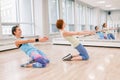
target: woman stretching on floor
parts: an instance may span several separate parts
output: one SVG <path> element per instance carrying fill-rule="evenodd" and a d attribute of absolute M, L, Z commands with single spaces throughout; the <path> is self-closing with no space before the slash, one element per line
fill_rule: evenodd
<path fill-rule="evenodd" d="M 44 53 L 36 48 L 30 44 L 28 43 L 39 42 L 44 42 L 48 40 L 48 38 L 47 37 L 32 39 L 27 39 L 21 38 L 22 31 L 21 30 L 19 26 L 14 26 L 12 29 L 12 33 L 16 38 L 15 44 L 17 47 L 18 48 L 19 48 L 27 54 L 25 55 L 28 55 L 32 60 L 29 62 L 25 64 L 21 65 L 21 67 L 32 67 L 39 68 L 46 67 L 46 66 L 49 62 L 49 61 Z"/>
<path fill-rule="evenodd" d="M 68 54 L 67 56 L 63 57 L 63 61 L 79 60 L 88 60 L 89 58 L 89 57 L 88 53 L 84 47 L 79 41 L 79 40 L 74 37 L 76 35 L 90 35 L 95 34 L 95 32 L 89 31 L 74 32 L 70 31 L 72 32 L 69 31 L 66 31 L 65 28 L 66 27 L 65 23 L 62 19 L 58 19 L 60 20 L 57 20 L 56 25 L 57 27 L 60 31 L 62 36 L 73 45 L 74 48 L 78 50 L 77 51 L 80 53 L 78 55 L 74 55 Z"/>
<path fill-rule="evenodd" d="M 97 35 L 98 35 L 99 38 L 97 39 L 107 39 L 107 35 L 106 37 L 102 31 L 101 29 L 100 31 L 98 26 L 95 26 L 95 30 Z"/>
<path fill-rule="evenodd" d="M 117 28 L 108 28 L 107 23 L 104 23 L 103 26 L 103 30 L 101 30 L 105 33 L 103 34 L 107 36 L 107 39 L 110 39 L 115 40 L 115 36 L 111 33 L 111 30 L 117 30 Z"/>

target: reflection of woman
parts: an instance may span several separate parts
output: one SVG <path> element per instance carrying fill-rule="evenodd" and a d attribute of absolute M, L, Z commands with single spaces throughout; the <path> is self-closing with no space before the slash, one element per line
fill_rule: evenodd
<path fill-rule="evenodd" d="M 98 35 L 99 39 L 107 39 L 107 38 L 102 31 L 100 31 L 98 26 L 95 26 L 95 30 L 97 35 Z"/>
<path fill-rule="evenodd" d="M 28 43 L 39 42 L 44 42 L 48 40 L 48 38 L 47 37 L 32 39 L 27 39 L 21 38 L 22 31 L 21 30 L 19 26 L 14 26 L 12 29 L 12 34 L 17 38 L 15 42 L 15 45 L 19 48 L 27 54 L 25 55 L 27 55 L 33 60 L 28 63 L 21 65 L 21 67 L 32 67 L 30 66 L 37 68 L 41 68 L 46 66 L 49 62 L 49 61 L 43 52 L 37 49 L 33 46 L 30 44 Z"/>
<path fill-rule="evenodd" d="M 107 24 L 105 22 L 103 25 L 103 30 L 101 30 L 105 33 L 103 34 L 107 36 L 107 39 L 111 39 L 115 40 L 115 36 L 110 32 L 110 30 L 114 30 L 116 29 L 111 29 L 107 28 Z"/>

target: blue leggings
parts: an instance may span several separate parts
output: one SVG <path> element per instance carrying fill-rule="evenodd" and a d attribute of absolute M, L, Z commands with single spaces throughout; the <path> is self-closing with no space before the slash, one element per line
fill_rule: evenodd
<path fill-rule="evenodd" d="M 107 38 L 110 39 L 116 40 L 115 39 L 115 38 L 113 34 L 112 33 L 108 33 L 110 34 L 107 34 Z"/>
<path fill-rule="evenodd" d="M 33 67 L 40 68 L 45 67 L 49 62 L 49 61 L 46 56 L 42 51 L 38 50 L 33 50 L 35 51 L 32 51 L 30 56 L 35 62 L 33 65 Z"/>
<path fill-rule="evenodd" d="M 47 59 L 41 58 L 39 58 L 35 60 L 35 64 L 34 62 L 32 66 L 36 68 L 42 68 L 46 67 L 46 66 L 49 62 L 49 60 Z"/>
<path fill-rule="evenodd" d="M 80 57 L 81 55 L 83 60 L 88 60 L 89 58 L 88 52 L 87 51 L 82 44 L 80 44 L 74 49 L 77 49 L 77 52 L 78 50 Z"/>

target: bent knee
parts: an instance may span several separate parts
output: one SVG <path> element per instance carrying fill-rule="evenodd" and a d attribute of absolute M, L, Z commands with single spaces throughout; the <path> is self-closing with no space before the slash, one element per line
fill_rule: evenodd
<path fill-rule="evenodd" d="M 85 56 L 84 55 L 83 60 L 88 60 L 89 58 L 89 56 Z"/>

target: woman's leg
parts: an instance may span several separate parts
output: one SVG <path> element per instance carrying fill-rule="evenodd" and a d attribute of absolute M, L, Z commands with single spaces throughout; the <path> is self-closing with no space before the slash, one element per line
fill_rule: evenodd
<path fill-rule="evenodd" d="M 79 53 L 79 57 L 76 58 L 79 59 L 77 58 L 84 60 L 88 60 L 89 58 L 88 52 L 87 51 L 82 44 L 79 44 L 76 48 Z M 73 59 L 74 59 L 74 58 L 73 57 Z"/>
<path fill-rule="evenodd" d="M 48 64 L 50 62 L 48 58 L 46 57 L 45 53 L 40 50 L 37 50 L 40 55 L 42 55 L 42 56 L 45 60 Z"/>
<path fill-rule="evenodd" d="M 88 60 L 89 58 L 89 56 L 86 50 L 82 44 L 80 44 L 76 47 L 77 51 L 78 49 L 79 55 L 71 55 L 73 56 L 69 55 L 65 56 L 63 60 L 68 61 L 75 60 L 73 61 L 78 60 L 76 61 L 81 60 Z"/>
<path fill-rule="evenodd" d="M 32 64 L 32 67 L 37 68 L 42 68 L 46 67 L 46 64 L 38 63 L 40 62 L 36 62 Z"/>
<path fill-rule="evenodd" d="M 36 62 L 32 64 L 32 67 L 35 68 L 42 68 L 46 67 L 42 64 L 38 62 Z"/>
<path fill-rule="evenodd" d="M 40 54 L 43 54 L 39 52 L 41 51 L 36 50 L 38 51 L 33 51 L 30 56 L 32 57 L 35 62 L 39 62 L 35 64 L 37 64 L 40 63 L 44 68 L 49 62 L 49 60 L 48 59 L 44 59 L 46 58 L 42 55 Z"/>
<path fill-rule="evenodd" d="M 107 39 L 107 34 L 105 33 L 103 33 L 104 37 L 104 39 Z"/>
<path fill-rule="evenodd" d="M 83 60 L 82 56 L 78 55 L 80 56 L 72 56 L 74 57 L 70 60 L 74 61 L 78 61 Z"/>
<path fill-rule="evenodd" d="M 77 57 L 81 55 L 78 54 L 76 55 L 72 55 L 72 57 Z"/>
<path fill-rule="evenodd" d="M 110 37 L 114 40 L 115 40 L 115 36 L 111 33 L 110 32 Z"/>
<path fill-rule="evenodd" d="M 35 50 L 31 52 L 29 56 L 30 58 L 31 56 L 32 60 L 34 60 L 38 58 L 41 58 L 43 56 L 39 54 L 38 51 Z"/>
<path fill-rule="evenodd" d="M 38 58 L 42 58 L 47 62 L 45 63 L 49 63 L 50 62 L 42 51 L 38 50 L 34 51 L 33 51 L 30 56 L 33 60 L 40 59 Z"/>
<path fill-rule="evenodd" d="M 45 60 L 43 59 L 45 58 L 39 58 L 33 61 L 36 61 L 32 63 L 26 63 L 21 65 L 21 67 L 25 67 L 28 68 L 32 67 L 37 68 L 42 68 L 46 67 L 47 64 Z"/>
<path fill-rule="evenodd" d="M 110 34 L 107 34 L 107 38 L 110 39 L 111 39 Z"/>
<path fill-rule="evenodd" d="M 45 54 L 45 53 L 40 50 L 37 50 L 40 55 L 42 55 L 42 57 L 46 59 L 46 62 L 47 60 L 49 64 L 49 60 Z"/>

